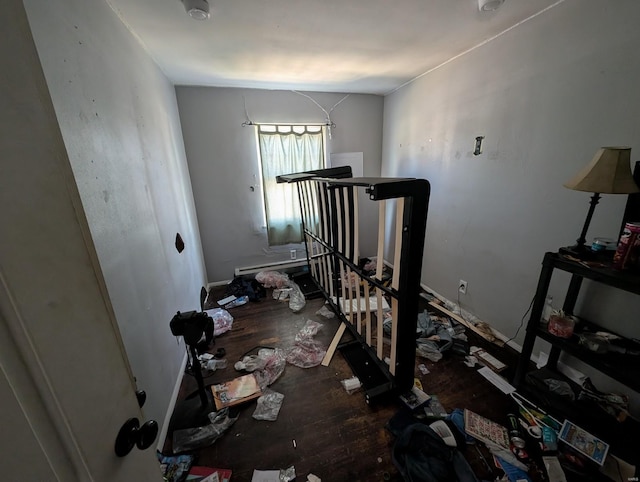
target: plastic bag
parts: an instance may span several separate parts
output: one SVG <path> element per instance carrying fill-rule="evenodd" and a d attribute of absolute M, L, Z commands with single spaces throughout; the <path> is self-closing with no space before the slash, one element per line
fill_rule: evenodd
<path fill-rule="evenodd" d="M 296 342 L 310 338 L 311 338 L 317 334 L 319 330 L 324 324 L 308 319 L 303 327 L 298 332 L 295 337 Z"/>
<path fill-rule="evenodd" d="M 416 342 L 416 355 L 427 359 L 433 362 L 438 362 L 443 356 L 441 352 L 437 342 L 423 338 L 419 338 Z"/>
<path fill-rule="evenodd" d="M 575 394 L 568 383 L 564 381 L 550 378 L 548 379 L 544 379 L 544 382 L 548 389 L 548 390 L 557 395 L 568 398 L 574 401 L 575 397 Z"/>
<path fill-rule="evenodd" d="M 244 370 L 254 373 L 259 386 L 263 390 L 277 380 L 283 372 L 286 362 L 286 357 L 284 351 L 278 348 L 273 349 L 267 348 L 261 348 L 256 355 L 245 356 L 242 360 L 236 363 L 234 367 L 237 371 Z"/>
<path fill-rule="evenodd" d="M 280 289 L 275 289 L 273 290 L 272 295 L 273 299 L 280 301 L 284 301 L 288 300 L 291 292 L 291 288 L 284 288 Z"/>
<path fill-rule="evenodd" d="M 257 405 L 252 417 L 257 420 L 276 421 L 283 402 L 284 395 L 269 389 L 267 389 L 262 393 L 264 394 L 257 399 Z"/>
<path fill-rule="evenodd" d="M 280 469 L 279 477 L 279 481 L 282 482 L 288 482 L 292 481 L 296 479 L 296 475 L 294 466 L 292 466 L 286 469 Z"/>
<path fill-rule="evenodd" d="M 214 443 L 239 417 L 229 418 L 228 407 L 216 412 L 209 413 L 210 424 L 200 427 L 177 430 L 173 431 L 173 452 L 178 453 L 205 447 Z"/>
<path fill-rule="evenodd" d="M 289 307 L 292 311 L 297 313 L 303 309 L 306 304 L 306 300 L 304 295 L 302 291 L 298 285 L 294 282 L 290 280 L 289 285 L 291 291 L 289 294 Z"/>
<path fill-rule="evenodd" d="M 278 288 L 278 289 L 289 286 L 289 278 L 287 274 L 274 271 L 263 271 L 256 274 L 255 279 L 265 287 L 268 288 Z"/>
<path fill-rule="evenodd" d="M 272 350 L 266 349 L 262 356 L 265 358 L 266 362 L 263 368 L 255 373 L 256 378 L 260 387 L 263 390 L 277 380 L 283 372 L 286 364 L 286 357 L 284 351 L 281 349 L 277 348 Z"/>
<path fill-rule="evenodd" d="M 289 351 L 285 360 L 289 363 L 302 368 L 308 368 L 319 365 L 322 361 L 326 353 L 326 348 L 319 342 L 312 338 L 316 335 L 322 324 L 312 320 L 307 320 L 302 329 L 296 334 L 294 346 Z"/>
<path fill-rule="evenodd" d="M 319 365 L 322 361 L 326 353 L 326 349 L 318 342 L 314 340 L 308 340 L 308 341 L 297 343 L 292 347 L 287 356 L 286 361 L 291 364 L 303 368 L 310 368 Z"/>
<path fill-rule="evenodd" d="M 232 328 L 233 321 L 233 317 L 227 310 L 220 308 L 213 308 L 215 309 L 205 310 L 205 312 L 213 319 L 214 325 L 214 336 L 216 337 L 228 331 Z"/>
<path fill-rule="evenodd" d="M 335 317 L 335 313 L 325 305 L 324 305 L 314 314 L 330 319 Z"/>
<path fill-rule="evenodd" d="M 223 369 L 227 367 L 227 361 L 224 359 L 212 359 L 205 362 L 204 367 L 206 369 L 213 371 L 220 369 Z"/>

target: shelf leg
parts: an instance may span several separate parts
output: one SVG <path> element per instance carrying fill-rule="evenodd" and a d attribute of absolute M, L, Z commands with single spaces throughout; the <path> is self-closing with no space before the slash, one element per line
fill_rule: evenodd
<path fill-rule="evenodd" d="M 514 377 L 511 384 L 517 389 L 522 382 L 526 372 L 527 372 L 536 337 L 536 331 L 541 318 L 546 295 L 553 272 L 551 253 L 547 253 L 544 258 L 530 317 L 527 323 L 526 334 Z"/>

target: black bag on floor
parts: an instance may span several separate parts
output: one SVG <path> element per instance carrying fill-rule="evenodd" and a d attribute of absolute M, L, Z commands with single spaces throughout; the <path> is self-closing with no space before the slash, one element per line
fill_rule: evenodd
<path fill-rule="evenodd" d="M 447 446 L 441 437 L 432 429 L 428 426 L 420 423 L 415 423 L 405 428 L 396 439 L 393 450 L 392 460 L 406 482 L 479 482 L 466 460 L 457 448 Z"/>
<path fill-rule="evenodd" d="M 250 301 L 257 301 L 266 296 L 266 291 L 264 287 L 254 279 L 250 281 L 242 277 L 235 277 L 227 286 L 225 293 L 227 295 L 232 295 L 238 298 L 246 295 Z"/>

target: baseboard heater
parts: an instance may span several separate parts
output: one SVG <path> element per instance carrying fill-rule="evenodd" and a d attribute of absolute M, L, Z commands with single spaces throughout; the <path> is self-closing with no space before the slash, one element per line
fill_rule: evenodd
<path fill-rule="evenodd" d="M 425 179 L 379 178 L 353 178 L 350 167 L 344 167 L 284 175 L 277 178 L 279 182 L 295 183 L 298 189 L 310 273 L 329 303 L 353 336 L 354 341 L 337 346 L 362 384 L 367 402 L 410 390 L 414 380 L 416 345 L 415 341 L 422 263 L 430 185 Z M 378 242 L 376 274 L 371 276 L 360 267 L 358 190 L 365 190 L 369 199 L 378 206 Z M 394 247 L 385 248 L 387 209 L 387 200 L 395 212 L 395 227 L 389 226 L 395 235 Z M 384 254 L 393 252 L 393 273 L 390 287 L 382 278 Z M 388 311 L 383 311 L 383 297 L 390 300 Z"/>
<path fill-rule="evenodd" d="M 235 276 L 241 276 L 258 273 L 262 271 L 279 271 L 291 268 L 306 266 L 308 265 L 307 259 L 298 259 L 296 260 L 289 260 L 278 262 L 274 262 L 251 266 L 235 268 Z"/>

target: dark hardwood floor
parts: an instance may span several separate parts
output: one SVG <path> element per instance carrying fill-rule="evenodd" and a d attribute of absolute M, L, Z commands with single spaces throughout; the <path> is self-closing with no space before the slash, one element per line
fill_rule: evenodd
<path fill-rule="evenodd" d="M 399 402 L 394 400 L 372 406 L 366 404 L 362 393 L 347 394 L 339 382 L 353 375 L 342 355 L 337 350 L 329 367 L 320 366 L 304 369 L 287 364 L 284 373 L 270 388 L 286 396 L 276 422 L 258 421 L 252 418 L 255 401 L 240 406 L 240 416 L 236 423 L 211 446 L 196 451 L 198 465 L 226 468 L 233 470 L 232 481 L 250 481 L 254 469 L 282 469 L 294 465 L 299 480 L 304 481 L 310 472 L 326 481 L 365 481 L 402 480 L 391 459 L 394 438 L 384 426 L 400 407 Z M 240 375 L 232 365 L 257 346 L 286 348 L 292 345 L 296 334 L 308 318 L 324 324 L 316 337 L 328 347 L 339 325 L 337 318 L 329 319 L 314 314 L 322 306 L 324 299 L 309 300 L 301 313 L 292 313 L 286 302 L 274 301 L 269 290 L 264 300 L 229 309 L 234 321 L 232 330 L 216 338 L 210 351 L 225 348 L 228 368 L 216 371 L 204 381 L 208 385 L 227 381 Z M 415 375 L 420 380 L 426 393 L 438 396 L 445 409 L 466 408 L 506 426 L 506 415 L 511 408 L 510 399 L 479 375 L 476 369 L 463 365 L 463 357 L 449 353 L 436 363 L 417 357 Z M 493 480 L 498 473 L 486 448 L 479 443 L 476 447 L 463 447 L 463 453 L 480 479 Z M 515 355 L 491 345 L 467 329 L 470 343 L 484 348 L 512 367 Z M 185 374 L 178 400 L 197 389 L 196 380 Z M 213 289 L 207 301 L 224 298 L 224 287 Z M 165 454 L 172 454 L 170 433 L 163 449 Z M 416 367 L 422 362 L 430 372 L 424 375 Z"/>

